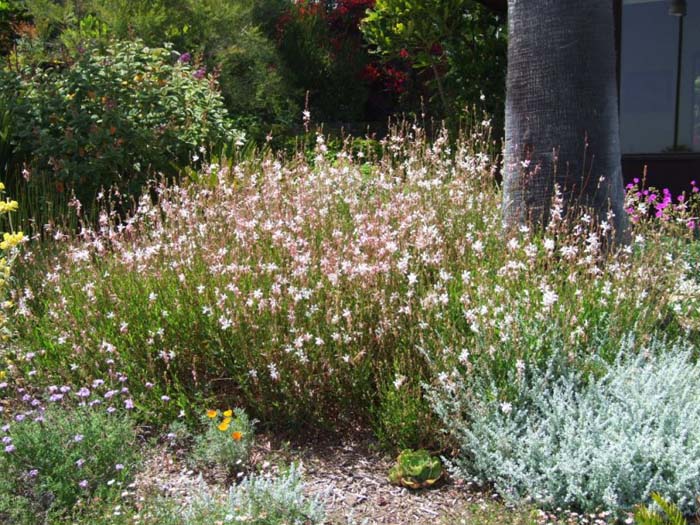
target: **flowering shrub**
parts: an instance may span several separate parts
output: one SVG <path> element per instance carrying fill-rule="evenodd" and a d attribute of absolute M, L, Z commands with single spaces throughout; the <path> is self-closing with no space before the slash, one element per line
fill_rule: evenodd
<path fill-rule="evenodd" d="M 229 409 L 222 412 L 213 409 L 207 410 L 204 420 L 206 427 L 205 433 L 197 438 L 191 459 L 196 465 L 208 467 L 220 467 L 229 474 L 247 470 L 250 452 L 253 442 L 253 424 L 243 410 L 237 408 L 233 410 Z"/>
<path fill-rule="evenodd" d="M 231 126 L 215 81 L 212 76 L 177 58 L 169 48 L 147 48 L 141 41 L 117 42 L 103 49 L 97 45 L 79 50 L 67 66 L 42 68 L 29 65 L 22 72 L 15 114 L 14 133 L 18 151 L 28 159 L 34 171 L 51 174 L 57 192 L 75 192 L 83 203 L 91 202 L 99 188 L 114 185 L 137 194 L 149 174 L 159 172 L 171 175 L 177 172 L 179 166 L 188 165 L 201 147 L 231 141 L 241 136 Z"/>
<path fill-rule="evenodd" d="M 689 229 L 676 232 L 677 221 L 645 217 L 634 226 L 631 244 L 613 252 L 602 245 L 611 225 L 584 214 L 563 221 L 561 196 L 554 198 L 550 227 L 544 232 L 519 231 L 504 239 L 501 226 L 501 198 L 488 155 L 489 133 L 479 129 L 451 144 L 444 133 L 431 143 L 419 127 L 405 127 L 383 140 L 381 161 L 367 164 L 363 151 L 342 150 L 331 156 L 324 138 L 318 135 L 312 161 L 299 157 L 287 162 L 268 157 L 203 170 L 200 184 L 159 187 L 157 204 L 145 197 L 127 222 L 105 210 L 95 230 L 86 228 L 75 238 L 55 230 L 60 254 L 45 258 L 28 251 L 21 260 L 29 275 L 13 293 L 21 339 L 14 348 L 12 389 L 30 386 L 47 398 L 49 385 L 66 384 L 76 391 L 102 380 L 96 399 L 113 407 L 130 401 L 140 417 L 169 422 L 181 412 L 192 418 L 201 398 L 235 399 L 250 415 L 268 422 L 342 427 L 366 422 L 410 446 L 431 444 L 411 443 L 398 429 L 397 414 L 414 414 L 427 404 L 416 402 L 424 382 L 455 387 L 476 379 L 495 384 L 512 400 L 519 394 L 510 374 L 526 365 L 546 366 L 551 354 L 565 355 L 573 368 L 587 369 L 593 359 L 615 360 L 622 337 L 633 331 L 642 343 L 660 330 L 671 336 L 687 331 L 673 307 L 675 286 L 683 274 L 684 242 L 667 242 L 669 231 L 685 242 L 693 237 Z M 416 417 L 412 425 L 424 436 L 436 435 L 429 417 Z M 31 408 L 19 403 L 17 412 Z"/>
<path fill-rule="evenodd" d="M 37 409 L 31 416 L 18 416 L 1 428 L 0 471 L 0 521 L 14 523 L 35 523 L 45 518 L 48 523 L 51 516 L 80 513 L 80 507 L 94 497 L 106 498 L 122 492 L 134 471 L 138 450 L 132 425 L 127 418 L 84 407 L 50 407 L 44 412 Z"/>
<path fill-rule="evenodd" d="M 404 90 L 406 78 L 399 75 L 396 66 L 400 64 L 415 70 L 431 83 L 429 95 L 439 99 L 436 108 L 448 119 L 468 107 L 478 106 L 489 111 L 501 123 L 504 100 L 506 45 L 504 20 L 475 0 L 377 0 L 360 24 L 363 36 L 383 62 L 393 64 L 385 68 L 386 73 L 394 77 L 394 83 L 387 85 L 400 92 Z"/>
<path fill-rule="evenodd" d="M 16 248 L 23 239 L 23 231 L 15 232 L 10 231 L 2 233 L 2 239 L 0 242 L 0 342 L 7 340 L 11 334 L 10 328 L 7 324 L 7 311 L 11 303 L 6 301 L 11 265 L 17 253 Z M 8 214 L 12 213 L 18 209 L 18 205 L 17 201 L 9 200 L 0 200 L 0 219 L 7 218 Z M 0 198 L 4 195 L 5 185 L 0 181 Z M 7 223 L 12 231 L 12 222 L 8 218 Z"/>
<path fill-rule="evenodd" d="M 700 367 L 681 346 L 654 341 L 646 345 L 630 337 L 623 344 L 619 359 L 610 366 L 596 363 L 603 375 L 589 377 L 558 363 L 545 374 L 527 368 L 519 375 L 513 374 L 512 381 L 518 385 L 519 395 L 511 402 L 502 401 L 499 391 L 460 391 L 436 398 L 442 421 L 459 443 L 462 451 L 451 467 L 456 474 L 483 482 L 492 482 L 501 495 L 510 500 L 526 499 L 545 509 L 572 508 L 588 512 L 607 510 L 616 512 L 632 510 L 637 503 L 648 500 L 652 491 L 662 492 L 686 512 L 695 511 L 696 497 L 700 492 Z"/>
<path fill-rule="evenodd" d="M 369 56 L 364 48 L 359 23 L 367 8 L 373 6 L 374 0 L 342 0 L 338 2 L 328 3 L 315 0 L 302 0 L 293 3 L 282 13 L 277 24 L 278 49 L 291 75 L 294 85 L 301 94 L 309 93 L 308 101 L 313 114 L 322 120 L 335 121 L 361 120 L 365 118 L 365 106 L 368 96 L 368 79 L 362 72 L 369 60 Z"/>

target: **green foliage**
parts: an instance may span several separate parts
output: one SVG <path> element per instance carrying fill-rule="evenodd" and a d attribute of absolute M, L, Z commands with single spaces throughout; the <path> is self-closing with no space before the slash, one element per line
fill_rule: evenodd
<path fill-rule="evenodd" d="M 24 21 L 26 14 L 21 1 L 17 0 L 0 0 L 0 56 L 6 56 L 14 46 L 14 42 L 17 37 L 16 31 L 17 25 Z"/>
<path fill-rule="evenodd" d="M 223 469 L 228 475 L 245 471 L 249 465 L 249 458 L 254 436 L 253 431 L 254 424 L 242 409 L 237 408 L 232 411 L 209 411 L 202 421 L 206 431 L 196 438 L 191 460 L 199 467 L 218 467 Z"/>
<path fill-rule="evenodd" d="M 636 525 L 688 525 L 682 513 L 675 504 L 665 499 L 658 493 L 655 492 L 651 494 L 651 498 L 655 506 L 641 506 L 635 511 L 634 518 Z"/>
<path fill-rule="evenodd" d="M 361 26 L 364 36 L 384 60 L 408 64 L 416 70 L 432 78 L 434 91 L 440 98 L 441 113 L 448 118 L 474 106 L 487 110 L 500 124 L 505 92 L 505 75 L 506 43 L 503 20 L 475 0 L 377 0 L 374 8 L 369 11 Z M 482 94 L 487 97 L 482 103 Z"/>
<path fill-rule="evenodd" d="M 433 415 L 431 408 L 422 394 L 421 389 L 418 385 L 413 384 L 414 379 L 399 375 L 396 380 L 385 387 L 380 397 L 374 418 L 374 431 L 382 446 L 390 450 L 399 450 L 433 446 L 439 441 L 438 424 Z"/>
<path fill-rule="evenodd" d="M 300 93 L 308 93 L 308 106 L 317 121 L 342 121 L 363 120 L 365 113 L 365 105 L 368 95 L 368 86 L 361 78 L 361 72 L 369 61 L 369 57 L 365 51 L 352 11 L 345 15 L 340 15 L 343 2 L 335 4 L 311 0 L 306 0 L 289 5 L 278 23 L 278 49 L 286 64 L 293 84 Z"/>
<path fill-rule="evenodd" d="M 405 450 L 399 454 L 395 464 L 389 472 L 389 481 L 394 484 L 414 489 L 429 487 L 439 480 L 442 475 L 442 466 L 439 458 L 434 457 L 426 450 L 420 449 L 415 451 L 411 450 Z"/>
<path fill-rule="evenodd" d="M 199 149 L 241 138 L 231 125 L 213 78 L 197 71 L 190 65 L 177 61 L 168 48 L 148 48 L 141 41 L 111 43 L 104 51 L 98 47 L 84 49 L 71 59 L 75 61 L 63 67 L 40 68 L 27 66 L 21 73 L 19 100 L 14 109 L 14 135 L 18 153 L 31 161 L 31 169 L 38 174 L 49 173 L 59 193 L 74 191 L 80 200 L 89 203 L 100 188 L 114 185 L 133 194 L 138 192 L 148 176 L 153 173 L 176 174 L 179 166 L 188 164 Z"/>
<path fill-rule="evenodd" d="M 117 498 L 134 472 L 138 447 L 131 422 L 125 417 L 116 414 L 108 415 L 104 409 L 68 408 L 51 406 L 39 417 L 35 415 L 9 424 L 3 438 L 4 451 L 0 452 L 0 521 L 33 524 L 59 516 L 79 513 L 78 501 L 88 502 L 93 496 L 103 499 Z"/>
<path fill-rule="evenodd" d="M 69 50 L 98 41 L 105 42 L 107 36 L 124 40 L 138 38 L 151 47 L 161 47 L 167 42 L 172 43 L 173 48 L 190 57 L 195 64 L 216 72 L 226 106 L 236 126 L 256 138 L 262 138 L 269 130 L 288 126 L 293 118 L 297 118 L 298 109 L 292 99 L 300 97 L 290 92 L 286 79 L 286 72 L 273 42 L 261 27 L 270 21 L 260 19 L 263 13 L 274 14 L 278 9 L 273 1 L 259 2 L 248 0 L 234 2 L 223 0 L 158 0 L 146 2 L 135 2 L 131 0 L 71 0 L 60 3 L 50 0 L 27 0 L 30 10 L 39 29 L 39 39 L 45 42 L 45 46 Z"/>

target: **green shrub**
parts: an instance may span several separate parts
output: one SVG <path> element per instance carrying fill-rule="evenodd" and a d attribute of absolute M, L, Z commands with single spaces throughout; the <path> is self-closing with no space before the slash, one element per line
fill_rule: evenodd
<path fill-rule="evenodd" d="M 22 71 L 19 92 L 19 102 L 14 111 L 15 126 L 14 135 L 18 152 L 31 161 L 32 171 L 51 174 L 57 192 L 74 192 L 85 203 L 91 202 L 99 188 L 115 185 L 133 194 L 139 190 L 148 176 L 155 173 L 176 174 L 181 166 L 191 163 L 194 157 L 203 154 L 198 150 L 242 138 L 231 126 L 214 79 L 203 71 L 181 61 L 168 48 L 148 48 L 141 41 L 112 43 L 104 49 L 98 46 L 80 50 L 67 65 L 44 68 L 29 66 Z"/>
<path fill-rule="evenodd" d="M 467 108 L 478 107 L 496 116 L 496 129 L 500 130 L 505 96 L 506 44 L 504 20 L 476 0 L 378 0 L 361 23 L 362 33 L 373 49 L 385 62 L 404 65 L 415 70 L 428 79 L 435 103 L 432 114 L 440 114 L 452 121 Z"/>
<path fill-rule="evenodd" d="M 237 408 L 233 410 L 219 411 L 209 410 L 203 419 L 204 433 L 196 438 L 194 448 L 192 452 L 192 460 L 197 466 L 212 468 L 216 467 L 221 468 L 228 474 L 245 471 L 249 465 L 249 458 L 253 440 L 253 424 L 243 410 Z"/>
<path fill-rule="evenodd" d="M 460 445 L 460 454 L 452 463 L 453 471 L 460 476 L 483 483 L 492 483 L 501 495 L 510 501 L 526 499 L 545 509 L 570 508 L 588 513 L 603 510 L 616 512 L 631 511 L 638 502 L 648 500 L 653 489 L 660 491 L 677 502 L 680 509 L 688 513 L 694 509 L 700 489 L 700 366 L 681 346 L 656 341 L 646 345 L 629 338 L 624 343 L 618 360 L 610 366 L 599 364 L 601 371 L 588 377 L 566 364 L 564 355 L 545 373 L 532 368 L 510 378 L 520 392 L 514 401 L 504 401 L 499 389 L 480 391 L 463 389 L 437 397 L 436 407 L 445 426 Z"/>
<path fill-rule="evenodd" d="M 292 91 L 286 79 L 287 71 L 266 28 L 266 24 L 273 23 L 279 8 L 274 0 L 259 1 L 241 0 L 233 2 L 225 0 L 155 0 L 147 2 L 135 2 L 131 0 L 67 0 L 60 6 L 55 4 L 48 8 L 45 0 L 27 0 L 29 10 L 39 30 L 39 40 L 45 40 L 45 47 L 59 47 L 52 54 L 60 61 L 62 49 L 72 50 L 91 42 L 104 41 L 109 37 L 125 40 L 138 38 L 151 47 L 160 47 L 169 42 L 195 64 L 194 68 L 204 67 L 216 72 L 225 105 L 236 127 L 245 130 L 250 137 L 262 140 L 271 129 L 277 131 L 290 125 L 292 119 L 298 119 L 298 102 L 304 94 Z"/>
<path fill-rule="evenodd" d="M 108 415 L 104 409 L 76 408 L 70 409 L 52 406 L 42 412 L 16 420 L 3 427 L 3 450 L 0 454 L 0 485 L 3 495 L 0 499 L 0 521 L 32 524 L 49 520 L 51 516 L 71 515 L 79 501 L 86 502 L 95 496 L 104 499 L 117 498 L 132 475 L 136 466 L 138 446 L 132 425 L 128 419 L 116 414 Z"/>

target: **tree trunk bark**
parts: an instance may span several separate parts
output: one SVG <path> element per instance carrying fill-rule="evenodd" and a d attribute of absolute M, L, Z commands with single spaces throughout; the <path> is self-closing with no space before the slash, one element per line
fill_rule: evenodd
<path fill-rule="evenodd" d="M 509 32 L 504 165 L 503 208 L 504 224 L 508 229 L 523 224 L 545 225 L 547 221 L 555 182 L 561 189 L 567 209 L 580 206 L 592 208 L 600 220 L 607 220 L 609 210 L 614 214 L 611 223 L 616 232 L 616 240 L 621 241 L 626 238 L 627 227 L 622 176 L 615 60 L 614 22 L 612 0 L 508 0 L 508 24 Z"/>

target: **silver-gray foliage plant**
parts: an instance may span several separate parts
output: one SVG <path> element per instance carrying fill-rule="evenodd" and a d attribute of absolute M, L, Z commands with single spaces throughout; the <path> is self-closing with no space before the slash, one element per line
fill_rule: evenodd
<path fill-rule="evenodd" d="M 300 469 L 293 464 L 288 472 L 277 477 L 272 477 L 260 474 L 252 474 L 244 479 L 241 483 L 230 488 L 225 498 L 219 498 L 204 486 L 193 498 L 191 502 L 179 511 L 181 522 L 185 525 L 198 525 L 202 523 L 213 523 L 218 520 L 224 522 L 243 522 L 263 525 L 313 525 L 325 523 L 325 511 L 318 499 L 307 497 L 304 493 Z"/>
<path fill-rule="evenodd" d="M 455 475 L 480 483 L 490 482 L 506 500 L 529 500 L 544 508 L 568 507 L 587 512 L 599 510 L 630 511 L 634 505 L 647 501 L 654 490 L 674 502 L 686 513 L 693 510 L 700 488 L 700 366 L 683 346 L 654 341 L 644 349 L 635 348 L 634 339 L 624 341 L 617 362 L 603 367 L 603 374 L 588 380 L 576 371 L 554 372 L 554 364 L 547 372 L 514 374 L 513 380 L 519 382 L 519 397 L 511 403 L 499 402 L 497 392 L 491 390 L 479 392 L 465 387 L 460 391 L 434 392 L 437 411 L 447 430 L 460 442 L 460 455 L 448 465 Z"/>

